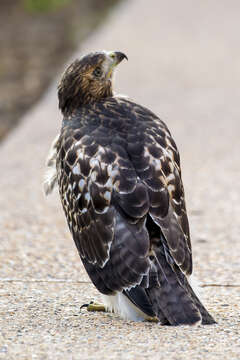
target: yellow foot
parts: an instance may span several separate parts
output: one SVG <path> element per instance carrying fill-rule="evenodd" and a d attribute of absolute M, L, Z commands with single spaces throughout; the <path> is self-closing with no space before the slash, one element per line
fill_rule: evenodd
<path fill-rule="evenodd" d="M 93 301 L 88 304 L 83 304 L 80 308 L 80 310 L 85 307 L 88 309 L 86 310 L 92 312 L 96 311 L 105 312 L 107 311 L 104 305 L 102 304 L 94 303 Z"/>
<path fill-rule="evenodd" d="M 147 317 L 145 320 L 145 321 L 158 323 L 159 321 L 159 320 L 156 316 L 154 317 Z"/>

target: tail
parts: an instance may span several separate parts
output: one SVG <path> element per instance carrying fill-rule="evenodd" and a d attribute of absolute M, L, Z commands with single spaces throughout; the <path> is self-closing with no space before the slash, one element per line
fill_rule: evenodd
<path fill-rule="evenodd" d="M 188 281 L 186 281 L 186 288 L 195 304 L 200 312 L 202 319 L 202 324 L 204 325 L 208 325 L 215 324 L 216 322 L 206 309 L 197 296 L 194 292 Z"/>
<path fill-rule="evenodd" d="M 171 325 L 176 325 L 187 324 L 191 325 L 198 324 L 214 324 L 215 320 L 211 316 L 195 294 L 186 277 L 178 267 L 173 264 L 171 265 L 167 262 L 165 254 L 159 251 L 155 259 L 158 276 L 159 285 L 154 284 L 147 289 L 146 290 L 152 304 L 153 311 L 158 317 L 162 318 L 162 313 Z"/>

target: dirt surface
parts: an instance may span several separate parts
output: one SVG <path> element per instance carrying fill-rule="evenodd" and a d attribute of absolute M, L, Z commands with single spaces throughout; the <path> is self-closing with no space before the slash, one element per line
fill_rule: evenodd
<path fill-rule="evenodd" d="M 117 0 L 90 0 L 86 1 L 74 0 L 64 0 L 52 1 L 40 0 L 36 1 L 30 0 L 17 0 L 13 1 L 1 0 L 0 5 L 0 21 L 1 25 L 0 38 L 0 51 L 1 55 L 0 66 L 0 141 L 13 126 L 17 124 L 24 112 L 35 102 L 39 99 L 51 81 L 72 52 L 92 30 L 103 21 L 110 10 Z"/>
<path fill-rule="evenodd" d="M 81 264 L 72 239 L 67 228 L 57 193 L 45 200 L 42 191 L 42 182 L 45 158 L 51 142 L 60 128 L 61 118 L 57 108 L 56 83 L 53 84 L 40 103 L 26 115 L 20 127 L 13 131 L 0 149 L 0 165 L 4 176 L 0 177 L 0 352 L 0 359 L 15 360 L 86 360 L 110 359 L 193 360 L 240 360 L 240 287 L 239 280 L 240 266 L 239 257 L 240 251 L 239 232 L 240 195 L 239 134 L 240 130 L 239 113 L 240 53 L 238 45 L 240 3 L 235 1 L 221 2 L 211 0 L 192 4 L 190 0 L 167 2 L 134 0 L 121 4 L 112 14 L 107 23 L 89 38 L 73 56 L 94 49 L 114 49 L 122 51 L 128 55 L 129 60 L 119 66 L 115 87 L 117 92 L 124 93 L 150 108 L 166 121 L 179 147 L 192 237 L 195 275 L 203 286 L 201 297 L 203 302 L 217 321 L 217 325 L 192 327 L 184 326 L 174 328 L 151 323 L 137 323 L 123 321 L 113 314 L 80 312 L 80 305 L 94 299 L 99 300 L 99 295 L 89 280 Z"/>

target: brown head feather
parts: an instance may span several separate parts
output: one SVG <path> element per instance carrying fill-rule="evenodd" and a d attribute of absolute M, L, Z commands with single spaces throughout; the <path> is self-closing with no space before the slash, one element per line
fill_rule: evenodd
<path fill-rule="evenodd" d="M 67 69 L 64 73 L 58 87 L 59 108 L 60 108 L 64 115 L 68 115 L 81 106 L 85 104 L 93 103 L 107 97 L 112 96 L 112 68 L 116 65 L 126 56 L 122 53 L 118 52 L 94 52 L 96 53 L 91 53 L 81 58 L 74 61 Z"/>

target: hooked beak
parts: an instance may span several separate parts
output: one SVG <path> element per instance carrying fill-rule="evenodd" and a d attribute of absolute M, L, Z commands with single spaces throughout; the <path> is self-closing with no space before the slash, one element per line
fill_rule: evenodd
<path fill-rule="evenodd" d="M 109 56 L 112 60 L 112 66 L 116 66 L 117 65 L 124 59 L 128 60 L 127 56 L 123 53 L 118 51 L 113 51 L 115 52 L 109 52 L 108 54 Z"/>
<path fill-rule="evenodd" d="M 123 59 L 127 59 L 128 60 L 127 56 L 123 53 L 118 51 L 113 51 L 115 52 L 109 52 L 108 55 L 111 59 L 112 61 L 110 65 L 109 70 L 107 74 L 107 79 L 110 79 L 112 77 L 112 73 L 114 69 Z"/>
<path fill-rule="evenodd" d="M 115 56 L 115 64 L 117 65 L 124 59 L 128 60 L 128 58 L 124 53 L 116 51 L 116 52 L 111 53 Z"/>

